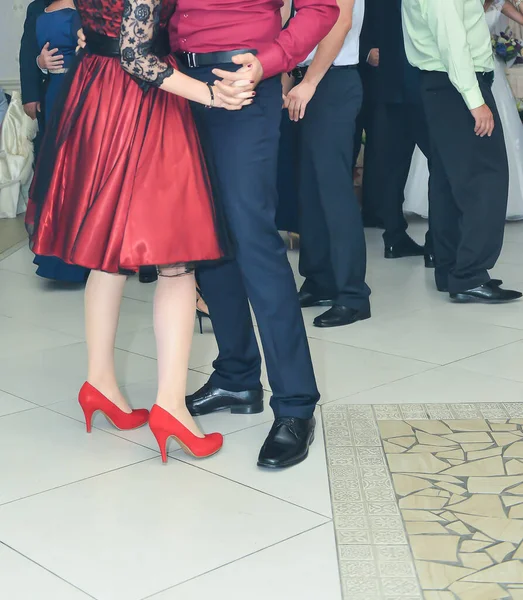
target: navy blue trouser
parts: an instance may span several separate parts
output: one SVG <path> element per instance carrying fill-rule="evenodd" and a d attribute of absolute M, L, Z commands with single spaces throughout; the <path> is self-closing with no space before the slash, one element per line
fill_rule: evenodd
<path fill-rule="evenodd" d="M 235 259 L 212 267 L 200 268 L 198 275 L 203 294 L 208 304 L 219 349 L 219 356 L 215 362 L 211 383 L 223 389 L 234 391 L 259 389 L 260 385 L 261 358 L 254 331 L 249 305 L 250 301 L 257 320 L 273 396 L 270 404 L 276 416 L 311 417 L 319 397 L 293 274 L 288 261 L 284 244 L 277 230 L 275 219 L 277 204 L 277 169 L 282 101 L 280 78 L 272 78 L 259 84 L 254 104 L 239 111 L 228 111 L 221 109 L 206 109 L 200 105 L 193 106 L 202 141 L 213 158 L 217 183 L 236 249 Z M 189 70 L 190 75 L 203 81 L 214 81 L 210 67 Z"/>

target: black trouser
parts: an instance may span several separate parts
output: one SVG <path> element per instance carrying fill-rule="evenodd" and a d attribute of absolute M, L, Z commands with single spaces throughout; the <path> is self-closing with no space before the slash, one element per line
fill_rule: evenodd
<path fill-rule="evenodd" d="M 428 130 L 422 104 L 412 103 L 388 103 L 383 106 L 383 127 L 379 134 L 381 146 L 379 150 L 387 163 L 387 168 L 382 170 L 382 200 L 377 211 L 385 230 L 383 237 L 386 246 L 393 245 L 399 242 L 405 235 L 408 225 L 403 212 L 404 192 L 410 169 L 413 153 L 417 145 L 430 162 L 430 146 Z M 430 251 L 431 242 L 429 232 L 426 239 Z"/>
<path fill-rule="evenodd" d="M 319 398 L 302 315 L 299 304 L 293 274 L 287 258 L 286 248 L 276 228 L 275 219 L 277 200 L 277 165 L 282 101 L 280 77 L 264 80 L 258 87 L 255 102 L 239 111 L 209 110 L 200 105 L 193 106 L 203 142 L 214 158 L 217 184 L 236 247 L 235 260 L 199 270 L 199 280 L 210 311 L 220 354 L 215 362 L 211 383 L 223 389 L 236 391 L 260 388 L 261 359 L 251 317 L 249 300 L 255 313 L 263 347 L 272 394 L 271 405 L 276 416 L 311 417 Z M 212 67 L 189 69 L 189 75 L 203 81 L 213 81 Z M 237 65 L 221 67 L 237 71 Z"/>
<path fill-rule="evenodd" d="M 365 132 L 364 163 L 362 185 L 362 214 L 366 224 L 382 227 L 380 208 L 383 201 L 383 190 L 382 185 L 383 173 L 387 167 L 386 163 L 383 159 L 383 153 L 380 148 L 381 140 L 381 132 L 384 126 L 384 115 L 383 106 L 375 103 L 375 98 L 372 102 L 368 101 L 362 108 L 359 118 Z"/>
<path fill-rule="evenodd" d="M 370 290 L 365 283 L 366 261 L 366 248 L 361 213 L 353 188 L 352 153 L 356 118 L 361 105 L 362 91 L 359 73 L 355 68 L 333 68 L 326 73 L 309 105 L 304 118 L 300 123 L 299 188 L 300 208 L 300 272 L 306 279 L 303 289 L 335 299 L 336 304 L 358 309 L 368 309 Z"/>
<path fill-rule="evenodd" d="M 491 89 L 492 74 L 478 74 L 478 79 L 483 96 L 495 118 L 495 128 L 491 137 L 478 137 L 474 132 L 475 122 L 462 97 L 451 83 L 447 74 L 438 72 L 424 72 L 422 78 L 422 96 L 428 123 L 431 144 L 430 215 L 436 265 L 435 277 L 439 288 L 448 288 L 450 293 L 458 293 L 481 285 L 490 280 L 488 270 L 493 268 L 502 249 L 508 194 L 508 164 L 502 126 Z"/>

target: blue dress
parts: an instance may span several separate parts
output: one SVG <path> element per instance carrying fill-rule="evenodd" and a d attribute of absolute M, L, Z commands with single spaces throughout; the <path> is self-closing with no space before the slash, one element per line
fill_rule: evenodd
<path fill-rule="evenodd" d="M 36 20 L 36 35 L 40 49 L 49 41 L 49 49 L 58 48 L 58 54 L 62 54 L 64 63 L 63 70 L 68 69 L 74 60 L 77 43 L 77 32 L 81 27 L 81 21 L 77 11 L 71 8 L 66 8 L 48 12 L 43 12 Z M 38 267 L 36 273 L 42 277 L 54 280 L 76 283 L 85 281 L 89 272 L 86 268 L 67 264 L 55 257 L 46 257 L 37 255 L 33 261 Z M 56 99 L 65 77 L 65 73 L 50 73 L 45 96 L 45 119 L 48 123 Z"/>

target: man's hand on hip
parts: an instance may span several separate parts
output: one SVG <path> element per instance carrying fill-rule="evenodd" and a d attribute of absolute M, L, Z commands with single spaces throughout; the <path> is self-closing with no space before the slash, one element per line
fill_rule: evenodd
<path fill-rule="evenodd" d="M 23 105 L 24 112 L 28 116 L 33 120 L 37 120 L 37 116 L 41 111 L 41 109 L 40 102 L 31 102 Z"/>
<path fill-rule="evenodd" d="M 64 64 L 64 57 L 62 54 L 58 54 L 59 50 L 56 48 L 49 50 L 50 44 L 51 43 L 47 42 L 42 49 L 40 54 L 37 58 L 37 62 L 40 69 L 43 70 L 51 71 L 63 68 Z"/>
<path fill-rule="evenodd" d="M 314 95 L 316 90 L 316 86 L 306 81 L 303 81 L 290 90 L 286 97 L 283 107 L 289 109 L 289 118 L 293 121 L 298 122 L 299 120 L 304 118 L 307 106 Z"/>
<path fill-rule="evenodd" d="M 232 62 L 242 67 L 235 72 L 232 72 L 220 69 L 213 69 L 213 74 L 218 77 L 222 78 L 227 85 L 244 88 L 244 91 L 254 90 L 263 77 L 263 68 L 261 62 L 251 53 L 233 56 Z"/>
<path fill-rule="evenodd" d="M 485 135 L 489 137 L 491 136 L 495 126 L 493 114 L 487 105 L 483 103 L 483 105 L 477 108 L 470 111 L 472 115 L 475 120 L 475 132 L 477 136 L 484 137 Z"/>

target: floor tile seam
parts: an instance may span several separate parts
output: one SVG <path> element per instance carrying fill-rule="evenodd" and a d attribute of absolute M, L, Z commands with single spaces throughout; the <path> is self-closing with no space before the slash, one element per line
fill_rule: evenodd
<path fill-rule="evenodd" d="M 520 344 L 523 340 L 523 336 L 521 339 L 515 340 L 490 349 L 479 352 L 466 357 L 461 358 L 440 366 L 448 366 L 450 365 L 459 366 L 459 363 L 464 362 L 469 359 L 478 357 L 491 352 L 497 350 L 510 346 Z M 521 331 L 523 334 L 523 329 L 519 330 L 514 329 L 514 331 Z M 493 377 L 499 377 L 494 375 L 493 375 Z"/>
<path fill-rule="evenodd" d="M 93 423 L 92 428 L 118 438 L 118 439 L 132 443 L 142 448 L 153 451 L 159 454 L 159 450 L 156 448 L 152 448 L 134 440 L 129 439 L 119 434 L 116 430 L 110 429 L 104 429 L 94 424 Z M 53 407 L 64 402 L 62 401 L 48 405 L 35 405 L 35 408 L 42 408 L 61 416 L 65 417 L 79 423 L 84 423 L 84 421 L 81 417 L 77 418 L 63 413 L 53 408 Z M 266 420 L 256 424 L 250 425 L 244 428 L 236 429 L 225 434 L 224 437 L 238 433 L 272 422 L 271 417 Z M 175 451 L 168 452 L 169 456 L 173 456 L 179 450 L 173 450 Z M 71 402 L 75 399 L 72 399 L 68 402 Z M 30 411 L 34 409 L 26 409 Z"/>
<path fill-rule="evenodd" d="M 282 498 L 264 490 L 260 489 L 227 476 L 220 473 L 218 473 L 198 464 L 189 463 L 182 459 L 177 457 L 173 454 L 169 454 L 169 457 L 183 464 L 197 469 L 206 473 L 220 478 L 231 483 L 239 485 L 252 491 L 257 492 L 263 495 L 302 510 L 326 520 L 324 524 L 329 521 L 333 521 L 333 516 L 324 514 L 286 499 Z M 175 452 L 183 452 L 181 449 Z"/>
<path fill-rule="evenodd" d="M 29 400 L 10 391 L 6 390 L 1 387 L 0 386 L 0 391 L 17 399 L 32 404 L 36 407 L 41 407 L 41 405 L 40 405 L 35 402 L 31 400 Z"/>
<path fill-rule="evenodd" d="M 0 254 L 0 263 L 7 258 L 16 252 L 20 249 L 28 244 L 28 240 L 27 239 L 23 239 L 1 253 Z M 1 270 L 7 270 L 9 269 L 4 269 L 0 267 Z"/>
<path fill-rule="evenodd" d="M 358 391 L 350 394 L 342 396 L 333 400 L 321 401 L 321 406 L 327 406 L 333 403 L 347 399 L 384 387 L 409 379 L 413 377 L 421 375 L 441 368 L 441 365 L 433 365 L 432 367 L 423 371 L 404 376 L 390 381 L 373 386 L 367 389 Z"/>
<path fill-rule="evenodd" d="M 187 579 L 174 585 L 156 592 L 141 599 L 142 600 L 152 600 L 157 596 L 166 592 L 174 589 L 195 580 L 243 560 L 275 547 L 279 545 L 306 534 L 326 525 L 333 521 L 329 521 L 306 529 L 288 537 L 280 540 L 230 561 L 208 570 L 193 577 Z"/>
<path fill-rule="evenodd" d="M 4 502 L 0 502 L 0 514 L 2 509 L 2 508 L 18 502 L 20 502 L 51 492 L 87 481 L 138 465 L 153 460 L 157 460 L 157 457 L 153 456 L 141 460 L 132 462 L 124 465 L 88 476 L 56 486 L 18 498 Z"/>
<path fill-rule="evenodd" d="M 5 547 L 14 552 L 26 560 L 37 566 L 58 579 L 70 586 L 76 589 L 90 598 L 97 600 L 97 598 L 64 578 L 38 562 L 24 554 L 20 551 L 6 543 L 0 540 L 0 545 Z"/>
<path fill-rule="evenodd" d="M 342 342 L 336 341 L 332 341 L 327 339 L 314 337 L 309 335 L 307 337 L 314 340 L 337 345 L 341 346 L 348 347 L 358 350 L 363 350 L 374 353 L 396 358 L 400 358 L 436 367 L 445 366 L 441 364 L 436 362 L 432 362 L 410 356 L 406 356 L 401 354 L 396 354 L 362 346 L 358 346 L 354 344 L 349 344 Z"/>
<path fill-rule="evenodd" d="M 18 410 L 4 414 L 0 414 L 0 419 L 23 413 L 29 412 L 39 408 L 43 408 L 38 405 L 35 405 L 31 407 Z"/>

